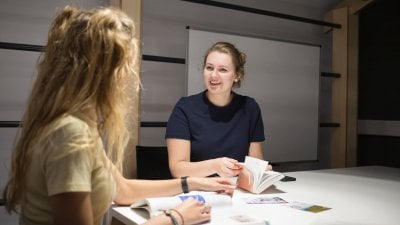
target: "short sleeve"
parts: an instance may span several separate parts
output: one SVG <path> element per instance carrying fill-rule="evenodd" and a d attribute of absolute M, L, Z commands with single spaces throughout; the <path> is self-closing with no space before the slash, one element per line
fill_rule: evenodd
<path fill-rule="evenodd" d="M 177 103 L 174 108 L 167 123 L 165 138 L 176 138 L 181 139 L 190 140 L 190 133 L 189 122 L 187 116 L 185 112 L 186 103 L 184 98 L 181 98 Z"/>
<path fill-rule="evenodd" d="M 91 176 L 93 164 L 93 156 L 92 151 L 94 144 L 88 126 L 82 122 L 80 123 L 69 123 L 54 131 L 49 138 L 49 141 L 46 147 L 42 163 L 49 195 L 53 195 L 68 192 L 91 192 Z"/>
<path fill-rule="evenodd" d="M 264 127 L 263 123 L 262 114 L 259 106 L 255 100 L 252 101 L 253 114 L 251 123 L 253 124 L 253 131 L 251 137 L 250 142 L 261 142 L 265 140 Z"/>

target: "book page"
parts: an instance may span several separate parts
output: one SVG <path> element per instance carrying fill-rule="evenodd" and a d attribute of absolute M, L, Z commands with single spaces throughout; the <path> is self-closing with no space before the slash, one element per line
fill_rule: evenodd
<path fill-rule="evenodd" d="M 282 173 L 274 171 L 266 171 L 263 173 L 263 177 L 262 177 L 259 185 L 257 188 L 256 193 L 260 193 L 276 182 L 283 178 L 284 176 Z"/>
<path fill-rule="evenodd" d="M 148 198 L 147 200 L 147 204 L 149 205 L 151 212 L 160 211 L 162 211 L 168 209 L 174 208 L 182 202 L 182 200 L 177 196 L 173 196 L 175 197 L 166 197 L 152 198 Z"/>
<path fill-rule="evenodd" d="M 190 193 L 169 197 L 161 197 L 147 198 L 140 201 L 131 205 L 131 208 L 136 209 L 142 208 L 147 210 L 150 214 L 152 216 L 160 214 L 163 210 L 170 209 L 174 208 L 184 201 L 189 198 L 193 198 L 206 204 L 208 204 L 214 207 L 222 206 L 231 205 L 231 196 L 224 194 L 218 194 L 214 192 L 190 192 Z"/>
<path fill-rule="evenodd" d="M 257 186 L 261 183 L 263 175 L 266 170 L 268 165 L 268 161 L 262 160 L 257 158 L 246 156 L 245 161 L 245 167 L 247 167 L 252 173 L 254 177 L 254 181 L 255 185 L 253 186 Z"/>
<path fill-rule="evenodd" d="M 244 164 L 243 169 L 239 175 L 237 181 L 237 186 L 241 188 L 250 192 L 258 194 L 262 192 L 272 185 L 276 182 L 282 179 L 285 176 L 281 173 L 276 171 L 267 171 L 268 165 L 268 161 L 262 160 L 254 157 L 246 156 Z"/>

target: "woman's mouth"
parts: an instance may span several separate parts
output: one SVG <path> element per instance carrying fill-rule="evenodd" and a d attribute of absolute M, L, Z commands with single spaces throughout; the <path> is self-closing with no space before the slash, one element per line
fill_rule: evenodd
<path fill-rule="evenodd" d="M 220 82 L 215 81 L 211 81 L 209 82 L 211 86 L 217 86 L 221 84 Z"/>

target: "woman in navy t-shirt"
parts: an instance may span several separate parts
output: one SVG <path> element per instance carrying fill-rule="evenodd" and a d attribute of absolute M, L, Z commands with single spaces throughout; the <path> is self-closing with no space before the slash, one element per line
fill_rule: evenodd
<path fill-rule="evenodd" d="M 232 91 L 232 87 L 239 87 L 244 76 L 244 65 L 247 57 L 233 45 L 226 42 L 217 42 L 207 51 L 204 59 L 203 76 L 207 90 L 191 96 L 183 97 L 177 102 L 169 119 L 165 136 L 169 155 L 169 164 L 171 172 L 174 177 L 189 176 L 204 176 L 217 175 L 225 177 L 237 176 L 241 170 L 241 165 L 237 162 L 243 162 L 247 155 L 263 159 L 262 143 L 265 139 L 263 123 L 260 108 L 254 99 L 249 97 L 240 95 Z"/>

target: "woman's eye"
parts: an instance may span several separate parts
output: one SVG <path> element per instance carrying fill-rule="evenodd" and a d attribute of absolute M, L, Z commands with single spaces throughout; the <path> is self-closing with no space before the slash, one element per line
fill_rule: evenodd
<path fill-rule="evenodd" d="M 222 68 L 218 71 L 223 72 L 227 72 L 227 70 L 223 68 Z"/>
<path fill-rule="evenodd" d="M 209 66 L 208 67 L 207 65 L 206 70 L 211 71 L 213 70 L 213 67 Z"/>

